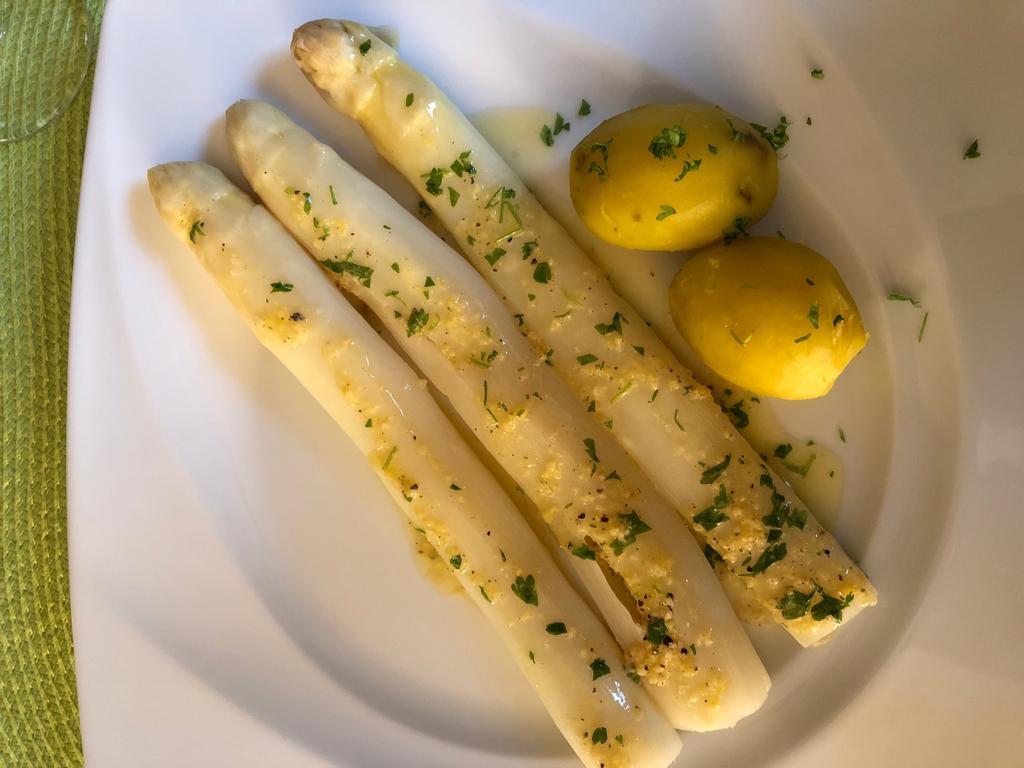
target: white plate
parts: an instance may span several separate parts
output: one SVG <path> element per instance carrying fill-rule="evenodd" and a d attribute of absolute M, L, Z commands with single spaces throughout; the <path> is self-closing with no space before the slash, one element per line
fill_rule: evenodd
<path fill-rule="evenodd" d="M 290 62 L 286 49 L 292 28 L 308 19 L 338 14 L 400 29 L 404 54 L 436 79 L 466 111 L 511 104 L 542 105 L 569 113 L 585 94 L 595 111 L 571 136 L 626 106 L 687 93 L 767 123 L 784 112 L 794 121 L 777 209 L 759 231 L 781 229 L 829 254 L 847 278 L 873 332 L 870 345 L 833 392 L 822 401 L 776 408 L 788 429 L 838 450 L 845 467 L 845 490 L 832 527 L 877 583 L 882 600 L 825 647 L 802 652 L 775 631 L 756 634 L 775 683 L 767 707 L 731 732 L 687 737 L 682 765 L 1012 764 L 1013 724 L 1024 720 L 1024 676 L 1014 640 L 1021 635 L 1020 545 L 1024 458 L 1021 343 L 1012 336 L 1024 271 L 1008 226 L 1021 209 L 1024 157 L 1012 132 L 1024 116 L 1009 65 L 1024 26 L 1020 4 L 974 20 L 971 32 L 950 38 L 964 7 L 952 1 L 891 9 L 733 2 L 552 4 L 543 2 L 287 2 L 135 4 L 113 1 L 104 19 L 83 183 L 74 280 L 69 407 L 69 490 L 72 599 L 83 738 L 90 766 L 573 765 L 568 749 L 468 602 L 441 594 L 419 575 L 398 515 L 352 446 L 244 328 L 200 269 L 159 223 L 144 186 L 147 167 L 172 159 L 207 158 L 234 175 L 222 137 L 222 109 L 241 96 L 273 100 L 390 189 L 402 186 L 354 129 L 328 110 Z M 920 293 L 931 314 L 923 343 L 916 343 L 920 312 L 883 299 L 893 286 Z M 959 156 L 976 132 L 984 157 L 967 163 Z M 663 322 L 662 301 L 651 301 L 652 320 Z M 810 79 L 811 66 L 825 67 L 825 81 Z"/>

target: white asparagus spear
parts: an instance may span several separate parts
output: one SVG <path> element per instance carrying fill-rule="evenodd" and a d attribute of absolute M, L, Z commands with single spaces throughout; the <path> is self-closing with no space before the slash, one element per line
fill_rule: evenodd
<path fill-rule="evenodd" d="M 588 766 L 635 765 L 658 767 L 668 765 L 680 749 L 677 735 L 642 690 L 625 675 L 614 640 L 569 585 L 500 487 L 453 429 L 414 372 L 363 319 L 269 213 L 253 203 L 216 169 L 201 163 L 171 163 L 149 171 L 150 191 L 165 222 L 194 252 L 262 342 L 286 365 L 367 457 L 397 505 L 452 566 L 462 586 L 485 615 L 581 760 Z M 595 658 L 606 659 L 611 672 L 595 682 L 589 664 Z"/>
<path fill-rule="evenodd" d="M 701 551 L 675 513 L 604 428 L 593 424 L 576 398 L 529 341 L 498 296 L 464 260 L 379 188 L 268 103 L 240 101 L 227 111 L 228 143 L 241 169 L 264 203 L 345 289 L 365 303 L 539 509 L 564 551 L 577 553 L 583 577 L 636 672 L 674 725 L 691 731 L 728 727 L 761 706 L 769 686 L 769 679 Z M 596 567 L 598 561 L 622 581 L 637 620 L 630 616 Z M 521 257 L 503 252 L 499 259 Z"/>
<path fill-rule="evenodd" d="M 831 535 L 809 513 L 790 487 L 767 468 L 702 386 L 609 283 L 608 279 L 539 203 L 485 139 L 430 80 L 401 61 L 396 52 L 355 22 L 325 20 L 307 24 L 295 31 L 291 50 L 301 69 L 331 104 L 360 123 L 382 155 L 419 189 L 471 262 L 524 320 L 540 347 L 553 350 L 551 361 L 583 401 L 595 403 L 594 416 L 600 421 L 614 419 L 614 435 L 682 514 L 720 571 L 728 568 L 733 582 L 745 585 L 746 597 L 787 629 L 803 646 L 816 643 L 878 599 L 873 586 Z M 529 260 L 508 259 L 491 266 L 487 255 L 498 245 L 514 253 L 532 243 Z M 468 151 L 477 172 L 471 179 L 450 173 L 451 163 Z M 447 186 L 460 196 L 458 205 L 449 205 Z M 596 356 L 601 365 L 580 363 L 582 356 Z M 534 275 L 542 266 L 548 280 L 540 285 Z"/>

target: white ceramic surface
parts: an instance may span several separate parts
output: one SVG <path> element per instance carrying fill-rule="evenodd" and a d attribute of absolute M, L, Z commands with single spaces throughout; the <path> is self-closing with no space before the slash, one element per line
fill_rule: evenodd
<path fill-rule="evenodd" d="M 82 191 L 72 310 L 69 427 L 69 518 L 73 615 L 84 747 L 91 766 L 480 766 L 573 765 L 568 749 L 468 602 L 436 591 L 418 572 L 399 517 L 354 449 L 247 331 L 189 255 L 162 228 L 145 189 L 145 169 L 158 162 L 205 157 L 236 177 L 223 141 L 221 111 L 237 97 L 262 97 L 278 104 L 396 194 L 410 195 L 354 128 L 332 114 L 289 61 L 286 47 L 294 25 L 330 14 L 396 27 L 404 54 L 436 79 L 465 110 L 534 104 L 569 112 L 585 94 L 595 114 L 573 126 L 572 140 L 617 109 L 687 94 L 768 123 L 783 112 L 793 120 L 779 202 L 760 232 L 779 228 L 829 254 L 847 278 L 873 333 L 871 345 L 826 399 L 771 407 L 789 430 L 835 448 L 845 466 L 845 489 L 831 526 L 873 577 L 882 599 L 823 648 L 800 652 L 776 631 L 755 633 L 775 682 L 767 707 L 731 732 L 687 737 L 680 766 L 1017 765 L 1024 682 L 1018 646 L 1024 612 L 1019 581 L 1024 481 L 1024 346 L 1014 332 L 1024 267 L 1011 227 L 1024 196 L 1023 106 L 1016 79 L 1024 6 L 1013 2 L 847 3 L 635 2 L 286 2 L 140 4 L 111 0 L 104 19 Z M 645 309 L 657 325 L 664 318 L 659 289 L 680 259 L 666 256 L 649 284 L 621 288 L 652 299 Z M 919 293 L 931 315 L 923 343 L 916 341 L 920 312 L 883 299 L 895 287 Z M 962 149 L 977 135 L 983 158 L 963 162 Z M 823 82 L 808 77 L 813 65 L 826 69 Z"/>

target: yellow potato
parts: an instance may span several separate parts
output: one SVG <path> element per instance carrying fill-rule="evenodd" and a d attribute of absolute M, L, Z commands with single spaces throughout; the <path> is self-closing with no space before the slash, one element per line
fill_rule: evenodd
<path fill-rule="evenodd" d="M 701 247 L 721 239 L 724 233 L 753 224 L 764 216 L 776 196 L 778 181 L 777 157 L 773 147 L 743 120 L 717 107 L 693 104 L 674 105 L 648 105 L 624 112 L 603 122 L 574 149 L 570 164 L 570 192 L 576 211 L 591 230 L 608 243 L 641 250 L 681 250 Z"/>
<path fill-rule="evenodd" d="M 730 382 L 761 395 L 793 400 L 816 398 L 827 394 L 842 371 L 863 348 L 868 340 L 858 308 L 834 266 L 823 256 L 804 246 L 777 237 L 748 237 L 706 248 L 687 261 L 673 280 L 669 296 L 672 319 L 688 343 L 708 366 Z"/>

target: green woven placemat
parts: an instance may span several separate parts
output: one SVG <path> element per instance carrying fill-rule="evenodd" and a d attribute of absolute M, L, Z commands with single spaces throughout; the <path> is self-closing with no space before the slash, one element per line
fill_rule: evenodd
<path fill-rule="evenodd" d="M 0 592 L 0 766 L 77 766 L 83 763 L 73 661 L 67 563 L 65 449 L 68 325 L 76 215 L 92 80 L 91 70 L 86 85 L 66 113 L 38 135 L 0 148 L 0 565 L 3 582 Z M 95 42 L 105 1 L 87 0 Z M 41 32 L 35 39 L 38 46 L 57 44 Z"/>

